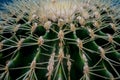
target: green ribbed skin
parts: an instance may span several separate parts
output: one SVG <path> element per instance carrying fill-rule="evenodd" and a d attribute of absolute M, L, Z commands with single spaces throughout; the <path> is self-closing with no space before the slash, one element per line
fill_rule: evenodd
<path fill-rule="evenodd" d="M 39 0 L 15 0 L 13 3 L 5 4 L 4 5 L 7 12 L 1 10 L 0 32 L 0 80 L 98 80 L 96 79 L 105 80 L 120 80 L 120 11 L 119 6 L 111 6 L 111 0 L 71 0 L 43 0 L 45 1 Z"/>

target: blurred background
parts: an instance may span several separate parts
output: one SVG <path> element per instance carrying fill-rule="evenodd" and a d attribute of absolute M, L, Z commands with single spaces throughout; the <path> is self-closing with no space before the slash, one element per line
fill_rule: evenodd
<path fill-rule="evenodd" d="M 12 0 L 0 0 L 0 2 L 10 1 Z"/>
<path fill-rule="evenodd" d="M 11 0 L 0 0 L 0 10 L 4 10 L 1 8 L 4 6 L 1 6 L 5 3 L 8 3 L 13 1 Z"/>
<path fill-rule="evenodd" d="M 2 5 L 5 3 L 8 3 L 13 1 L 15 0 L 0 0 L 0 10 L 4 10 L 2 9 Z M 112 5 L 111 3 L 112 6 L 119 5 L 120 5 L 120 0 L 112 0 Z M 105 0 L 107 1 L 109 0 Z"/>

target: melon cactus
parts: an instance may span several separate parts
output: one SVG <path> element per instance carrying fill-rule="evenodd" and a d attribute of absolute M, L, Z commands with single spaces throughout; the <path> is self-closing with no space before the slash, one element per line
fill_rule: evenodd
<path fill-rule="evenodd" d="M 120 80 L 120 12 L 119 5 L 111 6 L 113 0 L 15 0 L 11 3 L 3 4 L 5 10 L 0 11 L 0 65 L 0 80 L 98 80 L 96 79 L 105 80 Z"/>

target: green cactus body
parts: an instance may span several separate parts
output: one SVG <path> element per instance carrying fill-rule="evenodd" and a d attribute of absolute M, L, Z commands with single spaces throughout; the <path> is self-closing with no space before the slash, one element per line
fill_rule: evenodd
<path fill-rule="evenodd" d="M 4 4 L 4 6 L 7 11 L 1 11 L 0 19 L 1 17 L 0 24 L 0 80 L 94 80 L 98 79 L 103 80 L 115 80 L 120 79 L 120 34 L 120 9 L 118 9 L 118 6 L 111 6 L 111 0 L 16 0 L 12 2 L 14 3 Z"/>

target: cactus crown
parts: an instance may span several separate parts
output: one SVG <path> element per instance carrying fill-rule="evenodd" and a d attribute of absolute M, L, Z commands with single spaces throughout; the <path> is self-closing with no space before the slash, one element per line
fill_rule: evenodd
<path fill-rule="evenodd" d="M 113 80 L 120 79 L 120 73 L 119 69 L 120 63 L 120 20 L 120 14 L 118 6 L 111 6 L 112 0 L 42 0 L 16 0 L 12 3 L 4 4 L 4 6 L 7 11 L 0 11 L 1 15 L 0 16 L 1 20 L 0 21 L 0 80 L 11 80 L 97 80 L 95 79 Z"/>

